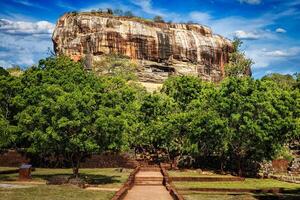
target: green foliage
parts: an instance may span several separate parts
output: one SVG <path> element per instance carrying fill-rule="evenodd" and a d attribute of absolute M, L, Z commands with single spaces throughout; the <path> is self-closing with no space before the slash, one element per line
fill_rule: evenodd
<path fill-rule="evenodd" d="M 23 148 L 27 153 L 44 158 L 52 157 L 62 159 L 73 166 L 74 174 L 78 174 L 79 163 L 92 154 L 107 151 L 119 152 L 141 147 L 157 150 L 162 150 L 167 153 L 169 160 L 173 160 L 178 156 L 184 163 L 200 156 L 207 157 L 214 157 L 220 159 L 220 169 L 235 169 L 241 174 L 246 165 L 272 159 L 279 156 L 289 159 L 289 154 L 284 149 L 291 143 L 296 143 L 300 141 L 300 101 L 299 74 L 293 77 L 274 74 L 265 77 L 261 80 L 255 80 L 251 78 L 231 76 L 217 85 L 210 83 L 202 82 L 198 77 L 186 76 L 172 77 L 165 81 L 161 91 L 156 93 L 147 93 L 141 86 L 134 82 L 134 73 L 137 66 L 127 58 L 116 55 L 104 57 L 94 66 L 94 72 L 85 71 L 81 63 L 76 63 L 66 57 L 54 57 L 41 60 L 38 65 L 27 69 L 18 77 L 5 74 L 0 76 L 0 151 L 10 148 Z M 234 47 L 239 49 L 239 42 Z M 192 165 L 197 162 L 187 162 Z"/>
<path fill-rule="evenodd" d="M 277 148 L 285 143 L 291 135 L 294 129 L 294 125 L 292 115 L 292 109 L 293 100 L 289 94 L 289 93 L 282 91 L 269 82 L 256 81 L 252 79 L 248 78 L 239 79 L 235 78 L 231 78 L 223 83 L 220 90 L 222 99 L 219 110 L 223 117 L 228 120 L 228 125 L 229 131 L 232 136 L 230 143 L 230 149 L 234 158 L 236 159 L 239 170 L 240 170 L 240 163 L 242 159 L 249 159 L 257 161 L 261 161 L 264 159 L 271 159 L 274 155 Z"/>
<path fill-rule="evenodd" d="M 9 72 L 4 69 L 5 68 L 0 67 L 0 76 L 8 76 L 9 74 Z"/>
<path fill-rule="evenodd" d="M 278 84 L 278 87 L 280 87 L 284 89 L 291 89 L 295 87 L 297 83 L 297 81 L 292 75 L 286 74 L 288 75 L 284 75 L 277 73 L 272 73 L 267 75 L 262 78 L 263 81 L 267 81 L 265 80 L 276 82 L 274 83 Z"/>
<path fill-rule="evenodd" d="M 295 88 L 296 88 L 300 89 L 300 73 L 296 73 L 295 75 L 296 79 L 296 83 Z"/>
<path fill-rule="evenodd" d="M 0 153 L 1 153 L 5 150 L 9 148 L 13 147 L 13 144 L 16 138 L 16 136 L 14 133 L 16 127 L 11 125 L 9 121 L 1 114 L 0 115 Z"/>
<path fill-rule="evenodd" d="M 92 73 L 85 71 L 80 63 L 76 63 L 65 57 L 42 59 L 38 67 L 34 67 L 26 71 L 22 78 L 24 85 L 23 92 L 19 94 L 16 98 L 21 111 L 18 115 L 18 119 L 19 125 L 22 131 L 21 137 L 24 142 L 27 152 L 44 156 L 63 156 L 67 161 L 71 163 L 74 170 L 74 174 L 78 174 L 79 163 L 85 159 L 90 154 L 107 150 L 113 150 L 117 151 L 126 146 L 126 133 L 125 112 L 127 108 L 136 98 L 135 94 L 139 89 L 127 83 L 124 79 L 116 77 L 104 77 L 98 78 Z"/>
<path fill-rule="evenodd" d="M 172 114 L 177 109 L 176 104 L 173 99 L 163 94 L 156 93 L 154 94 L 149 94 L 145 96 L 141 104 L 140 109 L 141 114 L 140 117 L 141 124 L 140 124 L 142 132 L 140 132 L 139 139 L 140 145 L 145 146 L 152 146 L 155 148 L 162 148 L 168 141 L 169 137 L 169 133 L 166 127 L 168 122 L 166 117 Z"/>
<path fill-rule="evenodd" d="M 284 159 L 290 161 L 294 160 L 293 159 L 293 157 L 292 153 L 288 147 L 280 147 L 282 148 L 278 148 L 276 153 L 274 157 L 276 159 Z"/>
<path fill-rule="evenodd" d="M 111 8 L 107 8 L 107 13 L 111 15 L 113 15 L 114 14 L 112 9 Z"/>
<path fill-rule="evenodd" d="M 125 11 L 124 14 L 124 16 L 129 17 L 134 17 L 134 14 L 130 11 Z"/>
<path fill-rule="evenodd" d="M 154 22 L 160 23 L 164 23 L 164 21 L 162 17 L 160 16 L 155 16 L 153 19 Z"/>
<path fill-rule="evenodd" d="M 222 170 L 228 157 L 241 175 L 243 164 L 249 161 L 259 162 L 263 160 L 270 160 L 275 156 L 280 148 L 299 137 L 297 130 L 299 130 L 299 92 L 287 90 L 278 86 L 272 81 L 264 80 L 262 81 L 249 78 L 239 78 L 233 77 L 223 81 L 221 85 L 217 87 L 201 82 L 199 79 L 190 77 L 175 77 L 166 81 L 163 87 L 162 91 L 173 98 L 180 106 L 180 114 L 175 114 L 184 116 L 184 120 L 175 119 L 176 126 L 172 126 L 168 132 L 173 132 L 172 136 L 185 142 L 180 151 L 191 155 L 210 156 L 219 157 L 221 161 Z M 174 114 L 165 118 L 172 119 Z M 174 134 L 174 129 L 179 132 Z M 177 129 L 175 127 L 181 127 Z"/>
<path fill-rule="evenodd" d="M 241 45 L 243 44 L 241 40 L 237 38 L 235 38 L 233 42 L 233 52 L 229 54 L 229 61 L 225 66 L 225 76 L 228 77 L 242 77 L 246 75 L 250 75 L 251 77 L 251 67 L 253 63 L 254 62 L 250 59 L 246 58 L 245 54 L 241 49 Z"/>
<path fill-rule="evenodd" d="M 20 92 L 20 82 L 18 78 L 9 75 L 5 76 L 0 76 L 0 152 L 6 149 L 7 149 L 11 148 L 15 146 L 16 133 L 18 129 L 17 127 L 17 123 L 15 119 L 15 115 L 16 115 L 18 111 L 15 105 L 14 104 L 14 99 L 16 95 Z"/>
<path fill-rule="evenodd" d="M 102 75 L 107 74 L 113 76 L 118 76 L 128 80 L 133 80 L 137 79 L 135 74 L 137 70 L 138 66 L 137 63 L 135 63 L 126 57 L 121 55 L 111 54 L 112 55 L 102 56 L 101 60 L 94 62 L 93 70 L 94 70 L 97 75 Z"/>
<path fill-rule="evenodd" d="M 179 76 L 177 77 L 172 77 L 165 81 L 165 82 L 161 91 L 162 92 L 173 98 L 181 107 L 181 108 L 185 109 L 191 101 L 198 98 L 206 84 L 202 84 L 201 80 L 199 78 L 191 76 Z"/>
<path fill-rule="evenodd" d="M 122 9 L 115 9 L 114 11 L 113 9 L 113 14 L 117 16 L 123 16 L 124 12 Z"/>

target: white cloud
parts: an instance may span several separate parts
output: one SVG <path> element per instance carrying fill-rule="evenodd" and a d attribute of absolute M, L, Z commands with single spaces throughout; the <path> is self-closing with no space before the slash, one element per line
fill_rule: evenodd
<path fill-rule="evenodd" d="M 255 61 L 254 69 L 262 68 L 266 69 L 275 63 L 291 59 L 300 54 L 297 48 L 290 48 L 291 44 L 297 46 L 297 42 L 280 39 L 284 35 L 275 34 L 283 31 L 279 27 L 274 31 L 266 30 L 266 27 L 274 26 L 279 19 L 285 17 L 295 17 L 300 16 L 300 10 L 294 7 L 300 4 L 300 0 L 294 0 L 293 3 L 284 2 L 280 3 L 285 5 L 284 9 L 275 13 L 271 10 L 264 14 L 253 18 L 249 18 L 238 16 L 230 16 L 222 18 L 215 18 L 216 15 L 210 12 L 201 12 L 196 10 L 186 15 L 183 15 L 159 8 L 154 7 L 154 1 L 148 0 L 128 0 L 132 3 L 125 4 L 117 0 L 100 1 L 100 3 L 81 9 L 85 11 L 94 9 L 117 8 L 124 10 L 132 10 L 137 16 L 150 17 L 158 14 L 166 19 L 172 20 L 175 22 L 191 20 L 198 23 L 210 26 L 214 32 L 229 38 L 239 35 L 241 39 L 245 39 L 243 49 L 244 47 L 247 56 Z M 0 64 L 10 65 L 25 62 L 29 65 L 33 64 L 35 60 L 45 56 L 48 48 L 52 46 L 50 34 L 54 26 L 46 23 L 38 26 L 36 22 L 27 22 L 18 24 L 16 20 L 11 20 L 13 25 L 8 24 L 4 21 L 0 21 Z M 235 0 L 244 3 L 255 5 L 261 4 L 263 0 Z M 62 1 L 57 1 L 58 6 L 67 7 Z M 18 22 L 26 21 L 27 19 L 22 16 L 20 16 Z M 1 23 L 4 23 L 5 28 L 2 29 Z M 14 14 L 10 19 L 17 18 Z M 28 3 L 30 1 L 20 0 L 16 1 L 23 1 Z M 69 9 L 73 9 L 71 6 L 67 5 Z M 7 18 L 0 14 L 0 17 Z M 8 47 L 5 51 L 2 49 Z M 30 18 L 28 21 L 32 21 Z"/>
<path fill-rule="evenodd" d="M 252 59 L 255 63 L 252 68 L 255 69 L 269 68 L 274 65 L 278 65 L 280 63 L 287 63 L 292 59 L 296 59 L 299 55 L 300 57 L 300 48 L 295 46 L 295 47 L 286 48 L 285 45 L 277 45 L 272 43 L 268 44 L 263 43 L 260 43 L 249 46 L 246 50 L 246 56 Z"/>
<path fill-rule="evenodd" d="M 196 14 L 200 12 L 191 12 L 188 19 L 189 19 L 198 23 L 210 26 L 215 33 L 220 34 L 226 37 L 231 38 L 236 35 L 236 31 L 241 31 L 241 30 L 248 33 L 252 32 L 253 33 L 258 32 L 261 34 L 265 33 L 264 34 L 269 36 L 270 37 L 271 37 L 271 33 L 267 31 L 263 31 L 264 28 L 268 25 L 270 25 L 274 23 L 274 19 L 272 18 L 275 16 L 271 16 L 267 14 L 265 16 L 261 16 L 256 18 L 246 18 L 238 16 L 233 16 L 217 19 L 213 17 L 213 16 L 206 12 L 198 14 Z"/>
<path fill-rule="evenodd" d="M 131 2 L 135 5 L 139 6 L 143 12 L 147 13 L 148 14 L 155 15 L 159 15 L 163 17 L 167 16 L 167 13 L 164 12 L 159 9 L 157 9 L 153 8 L 152 4 L 152 0 L 131 0 Z"/>
<path fill-rule="evenodd" d="M 257 5 L 261 3 L 261 0 L 239 0 L 240 3 L 244 3 L 252 5 Z"/>
<path fill-rule="evenodd" d="M 191 12 L 189 15 L 189 18 L 197 22 L 198 23 L 205 25 L 209 24 L 211 22 L 212 18 L 212 17 L 209 13 L 194 11 L 195 12 Z"/>
<path fill-rule="evenodd" d="M 264 55 L 274 57 L 291 57 L 299 55 L 300 51 L 300 48 L 298 47 L 292 47 L 294 48 L 290 48 L 285 50 L 279 50 L 269 51 L 265 51 Z"/>
<path fill-rule="evenodd" d="M 20 21 L 13 21 L 5 19 L 0 19 L 0 32 L 8 34 L 26 35 L 37 34 L 52 34 L 55 25 L 47 21 L 30 22 Z"/>
<path fill-rule="evenodd" d="M 241 30 L 237 30 L 239 31 L 235 31 L 235 36 L 241 39 L 250 40 L 256 40 L 262 37 L 261 36 L 259 33 L 255 32 L 249 32 Z"/>
<path fill-rule="evenodd" d="M 13 65 L 30 66 L 36 63 L 36 61 L 42 58 L 47 56 L 48 48 L 52 48 L 51 36 L 54 26 L 52 23 L 45 21 L 32 22 L 28 21 L 16 21 L 4 19 L 0 19 L 0 64 L 4 67 L 9 67 Z"/>
<path fill-rule="evenodd" d="M 266 52 L 265 55 L 275 57 L 286 57 L 290 56 L 288 53 L 281 50 L 276 50 L 274 51 Z"/>
<path fill-rule="evenodd" d="M 48 8 L 40 5 L 36 2 L 34 3 L 30 3 L 29 1 L 25 0 L 11 0 L 14 2 L 20 4 L 24 6 L 37 8 L 42 9 L 47 9 L 48 11 Z"/>
<path fill-rule="evenodd" d="M 71 10 L 77 10 L 77 8 L 76 8 L 70 4 L 64 1 L 59 0 L 59 1 L 56 2 L 56 6 L 66 9 Z"/>
<path fill-rule="evenodd" d="M 233 35 L 238 38 L 242 40 L 250 40 L 267 39 L 272 39 L 276 38 L 275 36 L 270 30 L 266 29 L 267 30 L 257 29 L 259 30 L 249 31 L 239 30 L 235 31 Z"/>
<path fill-rule="evenodd" d="M 12 67 L 12 66 L 13 65 L 5 60 L 1 60 L 0 58 L 0 67 L 2 67 L 6 69 Z"/>
<path fill-rule="evenodd" d="M 281 28 L 277 28 L 276 31 L 278 33 L 286 33 L 287 31 L 285 29 Z"/>
<path fill-rule="evenodd" d="M 247 18 L 239 16 L 231 16 L 223 18 L 216 18 L 207 12 L 201 15 L 189 15 L 190 19 L 193 21 L 208 25 L 212 28 L 213 32 L 232 39 L 234 36 L 238 36 L 244 40 L 243 48 L 247 57 L 251 58 L 254 62 L 253 69 L 256 70 L 276 65 L 280 63 L 290 63 L 291 58 L 296 59 L 296 50 L 283 51 L 289 49 L 291 45 L 297 45 L 299 42 L 288 38 L 282 39 L 280 34 L 276 34 L 276 32 L 267 29 L 267 27 L 274 26 L 280 18 L 293 17 L 299 15 L 299 11 L 292 8 L 288 8 L 286 9 L 275 13 L 271 11 L 253 18 Z M 273 52 L 277 50 L 282 51 L 283 52 Z M 267 51 L 263 48 L 269 49 Z"/>

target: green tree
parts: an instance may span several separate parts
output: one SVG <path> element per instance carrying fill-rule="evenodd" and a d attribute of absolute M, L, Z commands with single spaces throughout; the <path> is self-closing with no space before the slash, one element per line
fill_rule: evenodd
<path fill-rule="evenodd" d="M 300 89 L 300 73 L 296 73 L 295 76 L 296 77 L 296 81 L 295 88 L 296 88 Z"/>
<path fill-rule="evenodd" d="M 20 81 L 18 78 L 10 76 L 9 74 L 3 73 L 6 75 L 0 75 L 0 152 L 1 152 L 6 149 L 11 148 L 15 146 L 15 142 L 17 129 L 17 121 L 15 120 L 15 116 L 18 112 L 18 110 L 15 106 L 14 103 L 14 99 L 16 95 L 20 92 Z"/>
<path fill-rule="evenodd" d="M 119 16 L 123 16 L 124 15 L 124 11 L 120 9 L 116 9 L 113 11 L 114 15 Z"/>
<path fill-rule="evenodd" d="M 241 49 L 241 47 L 243 43 L 240 39 L 236 38 L 235 38 L 232 44 L 233 44 L 233 53 L 232 51 L 229 55 L 229 61 L 225 66 L 225 76 L 228 77 L 237 77 L 250 76 L 252 75 L 251 68 L 253 61 L 245 56 L 245 54 Z"/>
<path fill-rule="evenodd" d="M 156 94 L 150 94 L 146 96 L 143 100 L 140 108 L 141 116 L 141 120 L 143 123 L 143 131 L 141 132 L 142 136 L 141 142 L 146 142 L 142 145 L 150 145 L 156 148 L 160 148 L 165 144 L 168 133 L 164 130 L 165 122 L 165 117 L 176 111 L 177 107 L 173 99 L 164 94 L 154 93 Z"/>
<path fill-rule="evenodd" d="M 141 116 L 140 121 L 141 121 L 140 128 L 141 131 L 139 136 L 139 140 L 137 140 L 136 145 L 144 147 L 150 149 L 159 150 L 163 150 L 166 154 L 169 161 L 174 160 L 175 156 L 183 154 L 186 146 L 186 138 L 185 136 L 187 127 L 186 129 L 185 125 L 188 120 L 185 115 L 185 113 L 181 113 L 178 104 L 174 100 L 174 99 L 164 94 L 159 93 L 149 94 L 143 99 L 140 109 Z"/>
<path fill-rule="evenodd" d="M 164 21 L 162 17 L 157 15 L 157 17 L 156 15 L 153 19 L 154 22 L 160 23 L 164 23 Z"/>
<path fill-rule="evenodd" d="M 189 76 L 178 76 L 176 77 L 172 77 L 166 80 L 164 83 L 161 91 L 171 97 L 180 105 L 181 109 L 185 110 L 190 102 L 193 100 L 198 98 L 202 91 L 206 88 L 206 84 L 201 81 L 202 80 L 197 77 Z"/>
<path fill-rule="evenodd" d="M 230 78 L 221 84 L 220 93 L 221 100 L 217 110 L 221 116 L 228 120 L 228 127 L 230 136 L 231 136 L 229 148 L 233 160 L 235 160 L 238 172 L 241 176 L 242 172 L 242 164 L 249 160 L 259 162 L 265 159 L 267 160 L 271 159 L 275 155 L 277 150 L 281 148 L 289 139 L 293 134 L 295 130 L 295 120 L 293 117 L 293 105 L 295 102 L 290 93 L 279 88 L 273 82 L 263 82 L 259 80 L 255 80 L 248 78 Z"/>
<path fill-rule="evenodd" d="M 134 14 L 130 11 L 125 11 L 124 14 L 124 16 L 129 17 L 134 17 Z"/>
<path fill-rule="evenodd" d="M 72 165 L 74 175 L 78 176 L 80 164 L 86 158 L 93 153 L 101 152 L 107 150 L 120 151 L 126 144 L 126 120 L 124 112 L 127 105 L 135 99 L 135 92 L 137 89 L 131 87 L 123 78 L 105 77 L 98 78 L 92 73 L 85 71 L 80 63 L 76 63 L 65 57 L 42 59 L 38 67 L 34 67 L 26 71 L 22 78 L 24 85 L 24 92 L 17 96 L 18 106 L 23 109 L 18 115 L 19 125 L 22 131 L 23 147 L 26 147 L 27 152 L 45 157 L 49 156 L 62 157 Z"/>
<path fill-rule="evenodd" d="M 115 14 L 114 13 L 112 9 L 111 8 L 107 8 L 107 13 L 111 15 Z"/>
<path fill-rule="evenodd" d="M 4 68 L 0 67 L 0 76 L 8 76 L 9 75 L 9 71 L 8 73 Z"/>
<path fill-rule="evenodd" d="M 277 73 L 272 73 L 263 77 L 261 80 L 267 80 L 272 81 L 278 84 L 278 87 L 280 87 L 284 89 L 290 89 L 294 88 L 297 82 L 297 81 L 293 76 L 288 74 L 286 75 L 281 74 Z"/>
<path fill-rule="evenodd" d="M 215 85 L 210 85 L 201 95 L 198 99 L 194 100 L 189 104 L 188 111 L 190 115 L 190 125 L 189 132 L 188 136 L 192 144 L 193 148 L 191 153 L 202 156 L 206 157 L 211 156 L 215 157 L 219 157 L 220 161 L 220 167 L 221 171 L 224 171 L 225 164 L 228 151 L 231 140 L 231 136 L 228 127 L 228 121 L 226 118 L 222 117 L 222 113 L 218 111 L 221 101 L 219 89 L 214 86 Z"/>

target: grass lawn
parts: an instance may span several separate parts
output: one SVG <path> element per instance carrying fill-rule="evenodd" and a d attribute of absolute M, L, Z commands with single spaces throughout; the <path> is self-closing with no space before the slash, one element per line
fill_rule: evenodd
<path fill-rule="evenodd" d="M 216 174 L 212 172 L 204 172 L 204 174 L 197 172 L 199 171 L 193 170 L 187 170 L 183 171 L 177 170 L 169 170 L 168 173 L 170 177 L 234 177 L 231 175 L 226 175 Z M 208 174 L 205 174 L 206 173 Z"/>
<path fill-rule="evenodd" d="M 115 168 L 96 168 L 94 169 L 80 169 L 80 175 L 83 176 L 87 177 L 91 180 L 90 184 L 96 184 L 102 187 L 117 188 L 121 187 L 124 182 L 126 182 L 127 179 L 129 175 L 132 170 L 130 169 L 125 169 L 121 172 L 120 172 Z M 58 169 L 40 168 L 36 168 L 36 170 L 32 172 L 32 181 L 39 182 L 44 182 L 48 179 L 53 176 L 62 175 L 71 175 L 72 173 L 72 169 Z M 6 174 L 0 175 L 0 181 L 15 181 L 19 178 L 17 173 L 13 174 Z"/>
<path fill-rule="evenodd" d="M 63 186 L 41 185 L 38 186 L 34 186 L 29 188 L 15 189 L 0 189 L 0 200 L 72 200 L 108 200 L 112 198 L 115 192 L 103 191 L 92 191 L 86 190 L 73 186 Z"/>
<path fill-rule="evenodd" d="M 215 194 L 200 193 L 202 194 L 197 193 L 199 194 L 194 194 L 184 195 L 182 196 L 186 199 L 184 200 L 298 200 L 300 199 L 300 195 L 292 195 L 288 194 L 280 195 L 277 196 L 272 194 L 261 194 L 257 195 L 247 194 L 219 194 L 221 193 Z"/>
<path fill-rule="evenodd" d="M 272 179 L 256 179 L 248 178 L 243 181 L 223 182 L 173 182 L 176 188 L 180 189 L 189 188 L 216 188 L 237 189 L 258 189 L 277 188 L 283 188 L 289 190 L 300 190 L 300 184 L 289 183 L 276 180 Z"/>
<path fill-rule="evenodd" d="M 106 191 L 105 192 L 106 188 L 113 190 L 118 190 L 127 179 L 129 175 L 132 170 L 128 169 L 125 169 L 121 172 L 115 168 L 82 169 L 80 169 L 80 175 L 86 177 L 91 180 L 90 184 L 96 184 L 99 188 L 105 191 L 96 190 L 88 190 L 82 189 L 78 187 L 69 185 L 62 185 L 58 186 L 54 185 L 45 185 L 46 180 L 54 176 L 60 175 L 64 175 L 68 176 L 72 174 L 72 169 L 56 169 L 40 168 L 36 168 L 36 170 L 32 172 L 32 181 L 35 182 L 41 183 L 41 185 L 34 185 L 29 182 L 19 183 L 21 182 L 13 182 L 18 180 L 18 173 L 10 174 L 0 175 L 0 184 L 6 183 L 19 185 L 17 184 L 28 186 L 28 188 L 0 188 L 0 200 L 72 200 L 108 200 L 112 198 L 115 192 L 116 191 Z M 13 168 L 0 168 L 2 170 L 15 169 Z"/>
<path fill-rule="evenodd" d="M 0 167 L 0 171 L 14 170 L 19 169 L 16 167 Z"/>

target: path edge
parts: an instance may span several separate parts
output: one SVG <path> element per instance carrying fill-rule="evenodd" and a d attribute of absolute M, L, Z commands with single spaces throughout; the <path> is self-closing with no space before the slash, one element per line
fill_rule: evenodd
<path fill-rule="evenodd" d="M 133 187 L 135 180 L 135 175 L 139 172 L 140 168 L 140 166 L 137 166 L 130 174 L 127 180 L 123 185 L 114 195 L 111 200 L 123 200 L 124 198 L 127 194 L 129 190 Z"/>
<path fill-rule="evenodd" d="M 183 196 L 179 194 L 172 182 L 170 178 L 166 169 L 160 164 L 161 172 L 163 176 L 163 185 L 165 186 L 169 193 L 172 197 L 175 200 L 184 200 Z"/>

